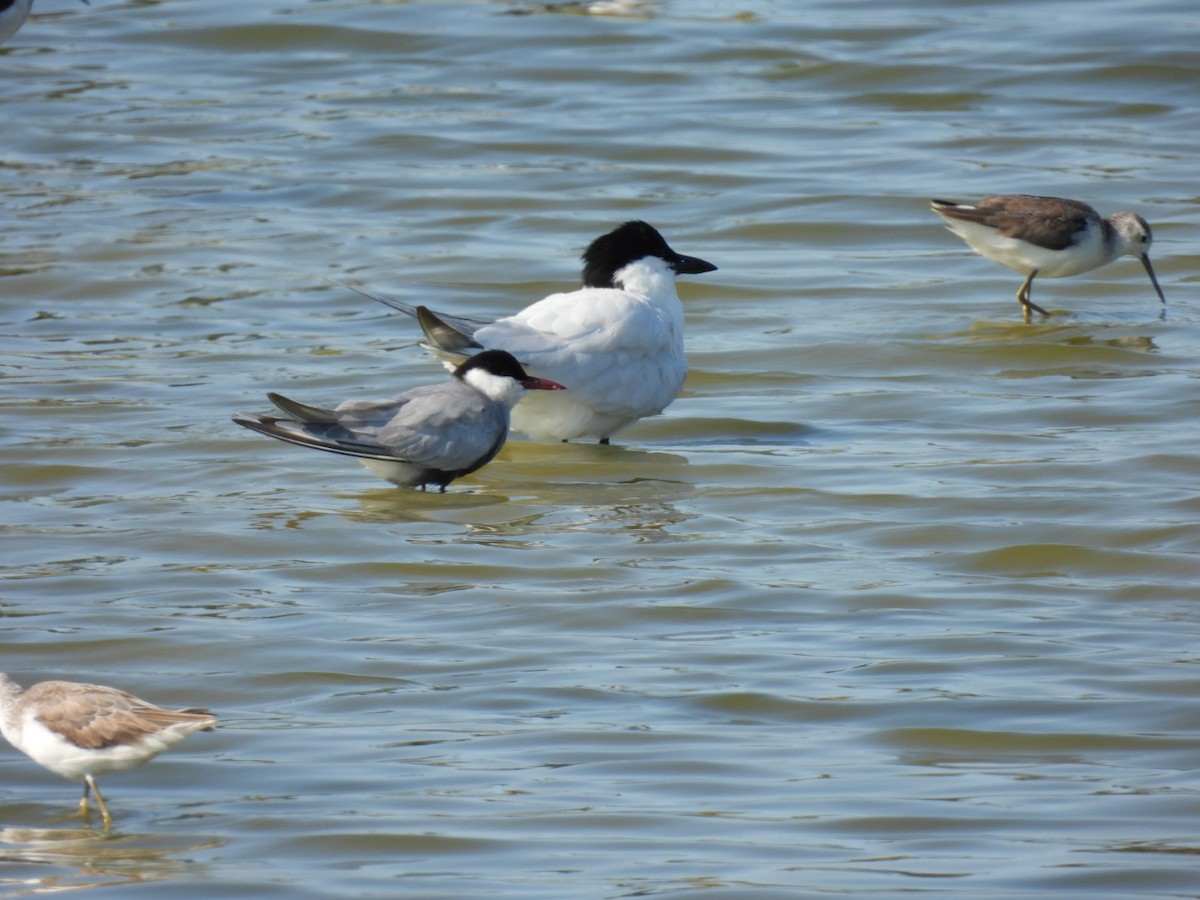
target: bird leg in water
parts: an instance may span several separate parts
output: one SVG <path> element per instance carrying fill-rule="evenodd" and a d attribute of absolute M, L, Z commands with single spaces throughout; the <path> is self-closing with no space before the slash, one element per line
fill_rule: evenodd
<path fill-rule="evenodd" d="M 1033 310 L 1045 316 L 1050 315 L 1047 311 L 1031 301 L 1030 296 L 1030 291 L 1032 282 L 1038 271 L 1034 270 L 1027 277 L 1021 286 L 1017 293 L 1017 298 L 1023 308 L 1025 322 L 1030 320 L 1030 310 Z"/>
<path fill-rule="evenodd" d="M 104 827 L 109 828 L 113 821 L 106 804 L 92 775 L 85 775 L 83 792 L 79 807 L 79 813 L 85 817 L 90 814 L 89 797 L 89 792 L 94 796 Z"/>

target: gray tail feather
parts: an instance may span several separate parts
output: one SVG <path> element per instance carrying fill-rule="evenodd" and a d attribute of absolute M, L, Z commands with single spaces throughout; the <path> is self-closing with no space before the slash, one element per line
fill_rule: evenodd
<path fill-rule="evenodd" d="M 418 321 L 426 337 L 427 345 L 435 354 L 444 359 L 448 356 L 464 359 L 483 349 L 482 345 L 473 340 L 471 334 L 465 333 L 424 306 L 418 306 L 416 310 Z"/>
<path fill-rule="evenodd" d="M 347 289 L 416 318 L 417 314 L 416 307 L 399 300 L 379 294 L 373 293 L 338 280 L 326 276 L 322 276 L 330 283 Z"/>
<path fill-rule="evenodd" d="M 244 413 L 233 416 L 233 422 L 262 434 L 287 442 L 307 447 L 345 455 L 394 461 L 397 457 L 378 444 L 358 439 L 350 432 L 338 426 L 327 429 L 323 423 L 309 423 L 272 416 Z"/>
<path fill-rule="evenodd" d="M 491 323 L 494 320 L 483 318 L 430 312 L 446 326 L 469 339 L 481 328 Z M 419 318 L 418 310 L 422 307 L 412 305 L 397 299 L 365 290 L 328 277 L 322 276 L 331 283 L 362 295 L 415 318 Z"/>
<path fill-rule="evenodd" d="M 310 405 L 295 401 L 273 392 L 268 392 L 267 397 L 279 409 L 304 423 L 332 425 L 337 424 L 336 413 L 330 409 Z"/>

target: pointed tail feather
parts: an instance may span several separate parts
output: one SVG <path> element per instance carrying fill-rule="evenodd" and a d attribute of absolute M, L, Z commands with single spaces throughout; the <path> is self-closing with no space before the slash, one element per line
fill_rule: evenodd
<path fill-rule="evenodd" d="M 455 355 L 464 359 L 483 349 L 482 345 L 473 340 L 472 333 L 465 333 L 426 307 L 417 306 L 417 318 L 432 351 Z"/>
<path fill-rule="evenodd" d="M 376 443 L 355 438 L 351 432 L 339 426 L 331 426 L 320 423 L 308 423 L 274 416 L 242 413 L 231 417 L 235 423 L 276 439 L 306 447 L 356 457 L 395 461 L 398 457 Z"/>
<path fill-rule="evenodd" d="M 417 317 L 416 307 L 399 300 L 379 294 L 373 293 L 338 280 L 326 276 L 322 276 L 326 281 L 354 292 L 383 304 L 415 318 Z"/>
<path fill-rule="evenodd" d="M 295 401 L 273 392 L 268 392 L 267 397 L 276 407 L 294 417 L 302 422 L 312 424 L 335 425 L 338 421 L 334 410 L 310 405 Z"/>
<path fill-rule="evenodd" d="M 176 711 L 179 713 L 191 716 L 199 716 L 213 719 L 213 723 L 198 730 L 210 732 L 213 731 L 216 723 L 216 717 L 208 708 L 186 708 Z"/>
<path fill-rule="evenodd" d="M 369 298 L 408 315 L 417 319 L 419 307 L 397 299 L 365 290 L 334 279 L 322 276 L 332 284 L 342 287 Z M 491 323 L 493 320 L 484 318 L 452 315 L 443 313 L 433 313 L 444 324 L 469 339 L 481 328 Z"/>
<path fill-rule="evenodd" d="M 418 306 L 417 317 L 427 340 L 422 345 L 444 364 L 448 370 L 453 371 L 483 347 L 424 306 Z"/>

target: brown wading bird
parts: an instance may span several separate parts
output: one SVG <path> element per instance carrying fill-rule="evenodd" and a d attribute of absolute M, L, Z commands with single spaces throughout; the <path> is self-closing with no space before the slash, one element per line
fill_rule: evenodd
<path fill-rule="evenodd" d="M 1035 276 L 1050 278 L 1068 277 L 1101 267 L 1122 256 L 1134 256 L 1141 260 L 1162 303 L 1166 301 L 1152 268 L 1148 255 L 1152 240 L 1150 225 L 1142 217 L 1131 212 L 1118 212 L 1104 219 L 1089 205 L 1076 200 L 1028 195 L 997 195 L 985 197 L 973 205 L 931 200 L 931 209 L 942 218 L 947 228 L 965 240 L 977 253 L 1027 276 L 1016 295 L 1027 321 L 1031 310 L 1046 315 L 1050 314 L 1030 300 L 1030 287 Z"/>
<path fill-rule="evenodd" d="M 0 730 L 10 744 L 46 768 L 70 780 L 84 782 L 79 814 L 89 813 L 89 793 L 93 794 L 105 827 L 111 826 L 112 818 L 95 781 L 95 776 L 137 767 L 196 731 L 212 729 L 217 720 L 208 710 L 192 708 L 179 710 L 162 709 L 116 688 L 93 684 L 57 681 L 41 682 L 24 691 L 5 674 L 0 673 Z"/>

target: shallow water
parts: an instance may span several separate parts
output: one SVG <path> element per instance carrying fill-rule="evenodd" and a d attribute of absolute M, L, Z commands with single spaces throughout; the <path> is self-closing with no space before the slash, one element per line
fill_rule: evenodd
<path fill-rule="evenodd" d="M 78 790 L 10 750 L 0 754 L 0 883 L 5 897 L 76 888 L 126 897 L 131 883 L 173 896 L 671 897 L 939 896 L 1198 897 L 1196 642 L 1200 544 L 1196 418 L 1196 19 L 1189 5 L 1037 2 L 922 4 L 659 1 L 607 17 L 516 2 L 39 2 L 35 17 L 0 51 L 5 129 L 0 177 L 2 669 L 22 683 L 60 677 L 119 685 L 163 704 L 209 705 L 223 721 L 145 768 L 103 781 L 118 827 L 102 837 L 70 817 Z M 393 392 L 442 377 L 407 320 L 322 280 L 333 276 L 445 310 L 497 315 L 577 282 L 577 254 L 596 235 L 634 216 L 654 222 L 677 250 L 716 262 L 719 272 L 681 279 L 692 369 L 682 397 L 608 446 L 511 441 L 494 463 L 440 495 L 393 490 L 351 462 L 264 440 L 229 423 L 231 412 L 265 408 L 266 389 L 321 403 Z M 1135 259 L 1033 289 L 1054 317 L 1023 324 L 1014 295 L 1021 277 L 975 255 L 928 212 L 926 199 L 1013 191 L 1066 195 L 1149 218 L 1166 314 Z"/>

